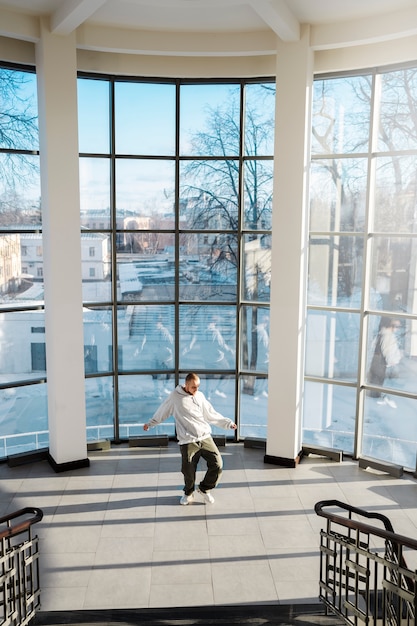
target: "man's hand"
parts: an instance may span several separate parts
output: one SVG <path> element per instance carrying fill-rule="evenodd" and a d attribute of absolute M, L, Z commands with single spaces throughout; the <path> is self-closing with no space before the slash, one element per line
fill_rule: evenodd
<path fill-rule="evenodd" d="M 234 422 L 231 426 L 231 429 L 236 430 L 237 428 L 237 426 Z"/>
<path fill-rule="evenodd" d="M 143 430 L 145 431 L 148 431 L 149 429 L 149 424 L 145 423 L 143 426 Z"/>

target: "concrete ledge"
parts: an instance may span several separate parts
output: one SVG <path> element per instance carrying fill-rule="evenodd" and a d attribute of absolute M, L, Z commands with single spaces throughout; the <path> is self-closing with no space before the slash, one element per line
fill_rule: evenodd
<path fill-rule="evenodd" d="M 153 436 L 141 436 L 129 438 L 129 447 L 164 447 L 168 446 L 169 440 L 168 435 L 157 435 Z"/>
<path fill-rule="evenodd" d="M 110 440 L 106 439 L 104 440 L 99 440 L 92 442 L 87 443 L 87 451 L 93 451 L 108 450 L 111 448 L 111 444 Z"/>
<path fill-rule="evenodd" d="M 89 467 L 90 466 L 90 462 L 88 458 L 80 459 L 63 463 L 57 463 L 53 458 L 49 452 L 48 454 L 48 461 L 50 465 L 54 470 L 57 473 L 74 470 L 82 468 Z"/>
<path fill-rule="evenodd" d="M 343 461 L 343 450 L 319 446 L 310 446 L 302 445 L 302 451 L 303 455 L 308 455 L 312 454 L 326 457 L 339 462 Z"/>
<path fill-rule="evenodd" d="M 8 456 L 7 459 L 7 463 L 10 467 L 14 467 L 35 462 L 44 460 L 48 460 L 49 448 L 43 448 L 32 451 L 20 453 Z"/>
<path fill-rule="evenodd" d="M 265 450 L 266 448 L 266 442 L 264 439 L 258 438 L 250 438 L 250 437 L 244 439 L 244 448 L 257 448 Z"/>
<path fill-rule="evenodd" d="M 264 463 L 269 464 L 290 468 L 296 468 L 300 460 L 300 455 L 295 458 L 280 457 L 272 455 L 264 454 Z"/>
<path fill-rule="evenodd" d="M 375 469 L 379 471 L 387 473 L 396 477 L 401 477 L 403 474 L 403 467 L 399 465 L 394 464 L 387 462 L 378 461 L 367 457 L 360 457 L 358 460 L 358 464 L 360 468 L 365 469 L 370 468 Z"/>

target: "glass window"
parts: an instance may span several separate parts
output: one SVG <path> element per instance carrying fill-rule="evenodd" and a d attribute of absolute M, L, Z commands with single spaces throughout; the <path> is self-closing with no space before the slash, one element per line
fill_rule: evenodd
<path fill-rule="evenodd" d="M 107 154 L 110 150 L 110 88 L 108 81 L 96 79 L 79 78 L 77 86 L 78 90 L 78 114 L 79 136 L 79 151 L 84 153 Z M 90 105 L 94 101 L 94 106 Z"/>
<path fill-rule="evenodd" d="M 389 157 L 383 157 L 376 159 L 374 226 L 374 231 L 398 233 L 411 233 L 415 232 L 417 197 L 417 179 L 416 156 L 405 155 L 401 156 L 396 155 Z"/>
<path fill-rule="evenodd" d="M 241 324 L 242 328 L 241 335 L 241 344 L 240 353 L 242 370 L 248 370 L 266 373 L 268 372 L 269 358 L 269 334 L 270 324 L 269 307 L 249 306 L 242 306 L 242 319 Z M 248 377 L 248 381 L 255 381 L 255 377 Z M 265 382 L 263 378 L 259 378 L 261 386 Z M 248 386 L 246 382 L 245 388 Z"/>
<path fill-rule="evenodd" d="M 368 75 L 360 76 L 339 77 L 315 81 L 313 89 L 313 118 L 312 141 L 312 153 L 316 155 L 321 154 L 331 154 L 367 152 L 369 143 L 372 84 L 372 77 Z"/>
<path fill-rule="evenodd" d="M 368 164 L 366 159 L 343 158 L 345 159 L 321 159 L 312 163 L 310 178 L 310 230 L 318 232 L 328 231 L 333 232 L 360 232 L 364 230 L 365 224 L 367 193 L 367 170 Z"/>
<path fill-rule="evenodd" d="M 242 438 L 247 438 L 251 437 L 265 439 L 266 441 L 266 432 L 267 426 L 264 417 L 265 412 L 267 412 L 268 400 L 268 378 L 263 376 L 253 376 L 245 375 L 240 380 L 240 430 Z"/>
<path fill-rule="evenodd" d="M 119 376 L 118 381 L 119 394 L 118 407 L 120 423 L 120 437 L 125 438 L 133 437 L 144 434 L 143 426 L 152 416 L 166 396 L 166 392 L 173 390 L 173 383 L 168 375 L 152 374 L 154 375 L 141 375 Z M 149 435 L 152 436 L 166 433 L 169 437 L 175 437 L 175 424 L 172 416 L 162 423 L 153 428 Z"/>
<path fill-rule="evenodd" d="M 41 448 L 48 447 L 49 440 L 48 425 L 47 389 L 46 383 L 15 386 L 11 385 L 7 388 L 0 390 L 0 457 L 29 452 Z"/>
<path fill-rule="evenodd" d="M 192 156 L 196 154 L 200 157 L 213 156 L 221 157 L 239 155 L 240 127 L 240 86 L 227 84 L 211 84 L 185 84 L 180 86 L 180 154 Z"/>
<path fill-rule="evenodd" d="M 244 221 L 243 228 L 249 230 L 270 230 L 272 225 L 272 204 L 273 182 L 273 162 L 251 159 L 245 161 L 244 166 L 243 180 L 244 206 L 243 217 Z"/>
<path fill-rule="evenodd" d="M 364 240 L 362 236 L 326 236 L 314 236 L 310 238 L 308 274 L 308 302 L 313 305 L 332 306 L 359 308 L 361 303 Z"/>
<path fill-rule="evenodd" d="M 180 370 L 234 370 L 236 354 L 236 306 L 196 305 L 181 305 L 179 312 L 179 327 L 180 339 L 179 343 L 180 365 Z"/>
<path fill-rule="evenodd" d="M 106 377 L 102 376 L 100 377 L 87 378 L 85 382 L 86 400 L 87 436 L 87 441 L 94 441 L 102 439 L 114 439 L 114 400 L 113 377 Z"/>
<path fill-rule="evenodd" d="M 180 235 L 180 298 L 184 300 L 223 300 L 236 301 L 236 295 L 238 257 L 236 236 L 226 233 L 193 233 Z"/>
<path fill-rule="evenodd" d="M 417 68 L 405 68 L 391 72 L 385 72 L 378 77 L 380 86 L 379 114 L 380 118 L 380 128 L 378 146 L 378 151 L 387 151 L 417 149 L 417 141 L 415 113 L 417 105 Z"/>
<path fill-rule="evenodd" d="M 336 378 L 353 381 L 357 379 L 360 324 L 360 318 L 359 314 L 338 311 L 310 310 L 308 314 L 306 332 L 305 375 L 331 379 Z"/>
<path fill-rule="evenodd" d="M 260 436 L 265 436 L 268 367 L 266 318 L 269 307 L 274 126 L 275 84 L 265 80 L 261 83 L 238 81 L 231 83 L 173 81 L 157 82 L 109 77 L 105 103 L 110 105 L 110 137 L 114 137 L 114 150 L 81 154 L 82 245 L 86 259 L 83 286 L 85 309 L 85 367 L 87 380 L 92 381 L 87 393 L 98 393 L 96 381 L 117 376 L 114 420 L 118 430 L 113 436 L 124 438 L 143 433 L 142 427 L 166 396 L 189 371 L 197 371 L 201 379 L 201 388 L 221 412 L 238 421 L 237 382 L 242 364 L 260 374 L 257 415 Z M 108 426 L 95 420 L 93 407 L 98 403 L 93 398 L 86 401 L 92 417 L 89 423 L 89 437 L 96 436 Z M 252 302 L 262 302 L 262 307 L 249 307 L 244 329 L 237 314 L 243 295 Z M 176 435 L 172 418 L 154 432 Z M 97 326 L 99 316 L 115 311 L 118 325 L 112 330 L 110 315 Z M 260 353 L 257 364 L 249 363 L 247 350 Z M 114 85 L 114 114 L 108 98 Z M 234 440 L 233 430 L 225 435 Z M 247 352 L 241 360 L 240 350 Z M 245 254 L 242 268 L 241 251 Z M 238 339 L 243 331 L 246 339 Z"/>
<path fill-rule="evenodd" d="M 213 229 L 219 229 L 236 230 L 238 225 L 238 198 L 239 188 L 238 181 L 239 163 L 235 160 L 208 160 L 196 161 L 185 161 L 181 167 L 180 190 L 181 203 L 180 208 L 180 222 L 181 228 L 198 230 Z"/>
<path fill-rule="evenodd" d="M 384 311 L 417 313 L 417 303 L 415 299 L 415 282 L 417 239 L 408 237 L 392 237 L 374 236 L 372 240 L 370 263 L 370 288 L 374 294 L 374 308 Z"/>
<path fill-rule="evenodd" d="M 354 449 L 355 417 L 356 388 L 345 387 L 338 385 L 306 381 L 304 389 L 303 443 L 331 448 L 341 449 L 348 453 L 352 454 Z"/>
<path fill-rule="evenodd" d="M 175 165 L 173 161 L 138 159 L 116 159 L 116 207 L 117 229 L 126 230 L 172 229 L 175 225 L 174 203 L 175 199 Z"/>
<path fill-rule="evenodd" d="M 103 229 L 110 229 L 110 161 L 105 158 L 96 158 L 82 157 L 80 160 L 80 206 L 81 228 L 88 230 Z"/>
<path fill-rule="evenodd" d="M 362 451 L 363 455 L 382 461 L 400 465 L 409 470 L 415 471 L 416 463 L 417 435 L 417 422 L 415 418 L 417 407 L 417 400 L 413 398 L 400 397 L 391 395 L 387 397 L 389 402 L 385 402 L 379 398 L 367 397 L 365 401 L 364 416 L 364 425 L 362 437 Z M 400 413 L 402 419 L 396 419 Z"/>
<path fill-rule="evenodd" d="M 416 266 L 415 212 L 416 200 L 417 128 L 413 113 L 416 102 L 417 72 L 414 67 L 395 71 L 317 80 L 314 89 L 310 207 L 310 235 L 305 367 L 304 439 L 309 443 L 337 447 L 414 469 L 416 436 L 412 416 L 417 388 L 414 362 L 416 358 L 415 333 L 417 311 L 414 298 Z M 346 386 L 328 383 L 332 379 L 341 379 Z M 352 158 L 351 153 L 361 153 L 358 157 Z M 396 425 L 401 415 L 401 427 Z"/>
<path fill-rule="evenodd" d="M 245 155 L 256 156 L 269 156 L 273 154 L 275 111 L 275 97 L 276 89 L 274 83 L 255 83 L 246 85 L 245 94 L 245 115 L 244 126 L 245 132 L 244 136 L 245 146 L 244 150 Z"/>
<path fill-rule="evenodd" d="M 244 235 L 243 240 L 244 291 L 244 296 L 245 300 L 268 302 L 270 297 L 271 269 L 271 236 L 269 235 Z"/>
<path fill-rule="evenodd" d="M 175 319 L 175 310 L 173 305 L 136 305 L 134 306 L 119 306 L 118 310 L 119 366 L 119 371 L 167 370 L 174 371 L 175 367 L 175 343 L 174 339 L 175 333 L 174 325 Z"/>
<path fill-rule="evenodd" d="M 115 141 L 117 154 L 148 155 L 173 155 L 175 151 L 175 85 L 169 84 L 115 81 Z"/>

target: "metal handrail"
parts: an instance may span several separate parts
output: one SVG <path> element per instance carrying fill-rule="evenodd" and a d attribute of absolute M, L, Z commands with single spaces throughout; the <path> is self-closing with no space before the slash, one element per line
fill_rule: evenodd
<path fill-rule="evenodd" d="M 43 513 L 41 509 L 33 507 L 26 507 L 0 518 L 0 526 L 6 524 L 5 528 L 0 531 L 0 626 L 28 626 L 40 605 L 39 558 L 38 537 L 32 536 L 32 526 L 43 519 Z"/>
<path fill-rule="evenodd" d="M 10 537 L 13 537 L 29 530 L 32 525 L 42 520 L 43 516 L 43 512 L 41 509 L 34 507 L 26 507 L 13 513 L 0 517 L 0 524 L 7 523 L 7 528 L 2 531 L 0 529 L 0 540 Z M 22 521 L 14 526 L 11 525 L 11 521 L 26 515 L 33 515 L 33 517 Z"/>
<path fill-rule="evenodd" d="M 327 500 L 316 503 L 315 508 L 316 514 L 325 518 L 332 522 L 336 523 L 351 529 L 374 535 L 405 546 L 417 551 L 417 540 L 395 533 L 389 518 L 382 514 L 374 512 L 370 512 L 341 502 L 337 500 Z M 349 518 L 345 518 L 339 515 L 332 513 L 325 513 L 323 508 L 336 506 L 343 509 L 352 514 L 360 515 L 371 519 L 375 519 L 380 521 L 384 524 L 385 530 Z"/>
<path fill-rule="evenodd" d="M 417 540 L 395 533 L 391 522 L 385 515 L 349 505 L 338 500 L 323 500 L 314 506 L 316 514 L 327 520 L 327 528 L 320 533 L 320 591 L 319 598 L 326 607 L 343 619 L 345 623 L 353 626 L 382 623 L 388 626 L 415 625 L 417 610 L 417 571 L 408 568 L 404 554 L 407 550 L 417 554 Z M 353 518 L 353 515 L 382 523 L 383 528 Z M 376 538 L 384 539 L 383 548 L 375 548 Z M 329 511 L 332 507 L 340 512 Z"/>

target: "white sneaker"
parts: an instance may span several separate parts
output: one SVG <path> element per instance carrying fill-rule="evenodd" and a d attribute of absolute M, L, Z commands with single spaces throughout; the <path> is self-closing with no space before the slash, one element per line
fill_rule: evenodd
<path fill-rule="evenodd" d="M 180 499 L 180 504 L 182 505 L 186 505 L 191 504 L 194 500 L 194 493 L 188 495 L 184 494 Z"/>
<path fill-rule="evenodd" d="M 390 398 L 386 396 L 385 399 L 385 403 L 389 406 L 394 409 L 397 408 L 397 405 L 395 401 Z"/>
<path fill-rule="evenodd" d="M 226 394 L 223 392 L 219 390 L 215 390 L 215 394 L 223 398 L 226 398 Z"/>
<path fill-rule="evenodd" d="M 198 489 L 198 493 L 202 496 L 206 504 L 207 503 L 213 504 L 215 501 L 213 497 L 210 493 L 209 491 L 205 492 L 201 491 L 203 490 Z"/>

